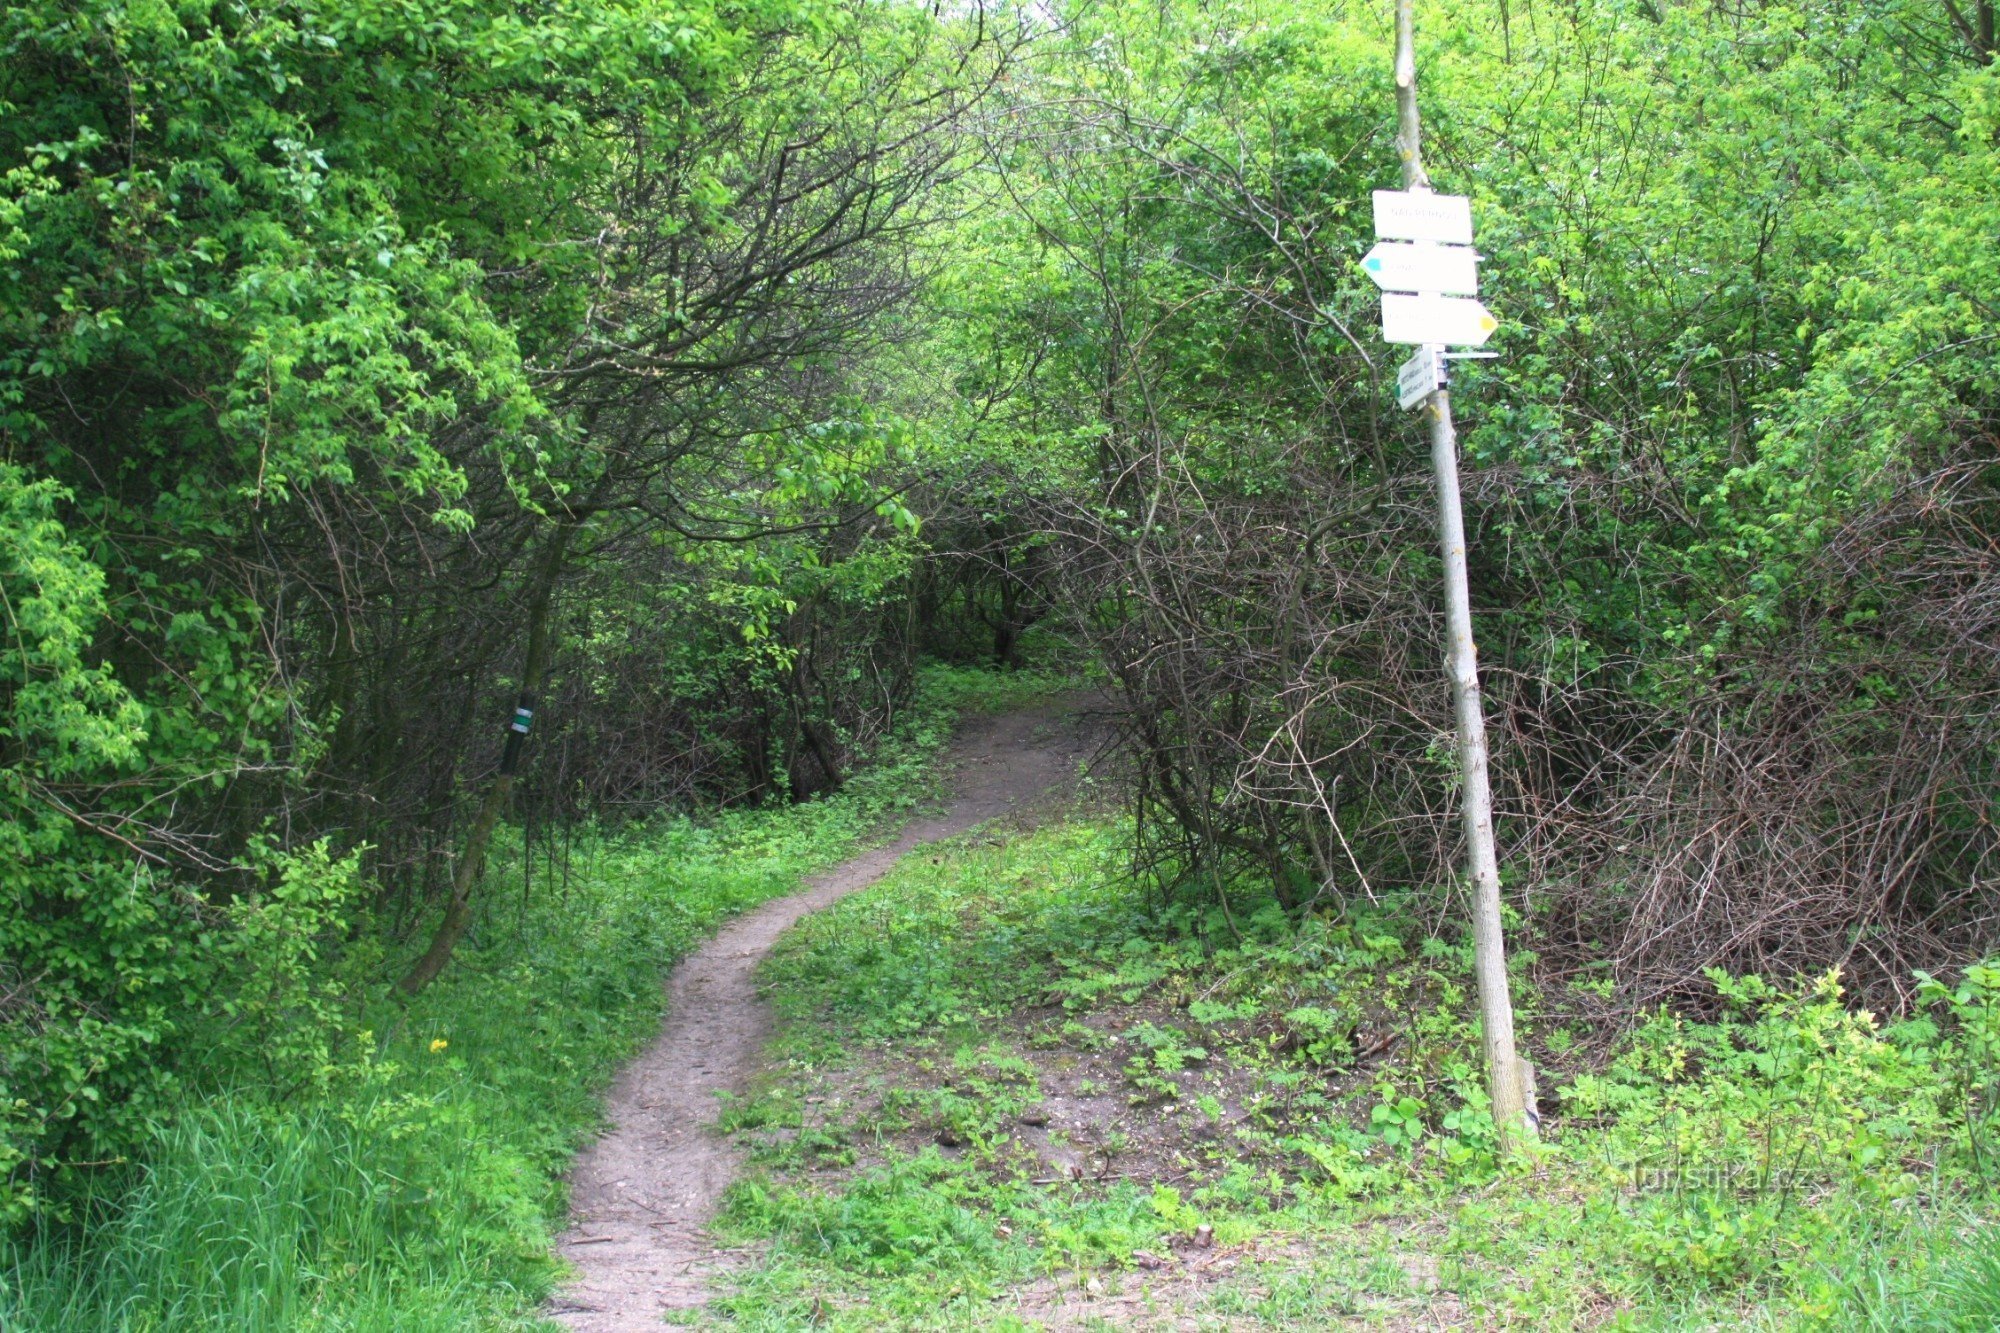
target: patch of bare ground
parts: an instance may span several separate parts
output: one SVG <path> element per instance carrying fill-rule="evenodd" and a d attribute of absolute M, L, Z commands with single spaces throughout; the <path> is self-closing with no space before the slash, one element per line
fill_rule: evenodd
<path fill-rule="evenodd" d="M 1371 1254 L 1353 1243 L 1341 1249 L 1295 1237 L 1271 1236 L 1236 1245 L 1206 1248 L 1185 1238 L 1164 1252 L 1140 1254 L 1131 1270 L 1052 1276 L 1013 1290 L 995 1305 L 1017 1320 L 1058 1333 L 1107 1328 L 1182 1332 L 1287 1328 L 1362 1327 L 1393 1331 L 1484 1327 L 1452 1293 L 1440 1290 L 1436 1260 L 1427 1254 L 1378 1248 Z"/>
<path fill-rule="evenodd" d="M 1278 1146 L 1286 1130 L 1310 1128 L 1315 1116 L 1291 1105 L 1310 1088 L 1337 1105 L 1357 1106 L 1379 1051 L 1314 1082 L 1273 1090 L 1266 1069 L 1222 1059 L 1193 1057 L 1178 1071 L 1157 1067 L 1154 1034 L 1192 1029 L 1187 1013 L 1157 1000 L 1143 999 L 1071 1015 L 1058 1003 L 1023 1009 L 926 1048 L 863 1046 L 842 1063 L 805 1070 L 767 1070 L 766 1083 L 782 1080 L 801 1095 L 799 1128 L 747 1132 L 749 1142 L 769 1149 L 800 1139 L 817 1150 L 821 1163 L 813 1182 L 823 1185 L 934 1145 L 948 1157 L 971 1156 L 995 1172 L 1049 1183 L 1130 1181 L 1177 1186 L 1207 1184 L 1228 1169 L 1248 1164 L 1290 1175 L 1303 1164 Z M 953 1110 L 963 1098 L 1000 1112 L 997 1127 L 970 1133 Z M 1286 1035 L 1232 1024 L 1229 1041 L 1260 1040 L 1275 1054 L 1282 1053 Z M 1210 1037 L 1193 1033 L 1188 1046 Z"/>
<path fill-rule="evenodd" d="M 1222 1048 L 1262 1047 L 1279 1058 L 1291 1039 L 1281 1028 L 1238 1023 L 1202 1028 L 1182 1009 L 1145 994 L 1075 1012 L 1052 999 L 919 1044 L 855 1046 L 829 1065 L 770 1067 L 759 1078 L 765 1095 L 785 1104 L 781 1114 L 745 1116 L 754 1127 L 738 1136 L 787 1183 L 816 1190 L 837 1189 L 862 1172 L 932 1148 L 995 1177 L 1089 1191 L 1164 1185 L 1186 1192 L 1247 1166 L 1272 1186 L 1315 1169 L 1282 1147 L 1288 1131 L 1323 1129 L 1328 1103 L 1364 1120 L 1373 1067 L 1392 1047 L 1369 1023 L 1355 1034 L 1356 1057 L 1308 1084 L 1269 1085 L 1270 1066 L 1219 1058 Z M 1013 1288 L 994 1301 L 994 1315 L 1046 1329 L 1199 1329 L 1359 1327 L 1413 1330 L 1488 1326 L 1440 1283 L 1440 1226 L 1386 1220 L 1311 1239 L 1276 1234 L 1225 1246 L 1205 1227 L 1131 1256 L 1130 1265 L 1061 1273 Z M 1154 1058 L 1159 1034 L 1171 1030 L 1216 1047 L 1217 1057 L 1190 1057 L 1183 1069 L 1162 1069 Z M 1309 1089 L 1324 1096 L 1309 1109 L 1290 1104 Z"/>
<path fill-rule="evenodd" d="M 810 881 L 804 891 L 745 913 L 675 969 L 666 987 L 666 1019 L 661 1035 L 620 1075 L 607 1100 L 608 1132 L 580 1156 L 571 1174 L 572 1223 L 558 1245 L 577 1273 L 546 1312 L 564 1327 L 596 1333 L 656 1329 L 667 1312 L 699 1306 L 709 1298 L 711 1277 L 729 1269 L 731 1256 L 710 1244 L 705 1228 L 742 1161 L 738 1147 L 711 1129 L 721 1097 L 742 1091 L 758 1067 L 772 1026 L 768 1009 L 756 993 L 754 969 L 780 936 L 798 919 L 872 883 L 917 846 L 950 837 L 1036 802 L 1071 781 L 1096 744 L 1078 703 L 970 721 L 951 747 L 951 800 L 942 812 L 912 824 L 896 842 L 863 854 Z"/>
<path fill-rule="evenodd" d="M 1599 1293 L 1564 1313 L 1524 1319 L 1512 1313 L 1504 1296 L 1505 1280 L 1491 1294 L 1503 1299 L 1470 1303 L 1453 1285 L 1466 1276 L 1440 1255 L 1446 1248 L 1448 1226 L 1434 1219 L 1380 1219 L 1310 1236 L 1271 1234 L 1230 1246 L 1206 1246 L 1197 1238 L 1181 1237 L 1154 1252 L 1135 1252 L 1130 1268 L 1066 1272 L 1015 1287 L 994 1301 L 993 1308 L 1022 1324 L 1059 1333 L 1102 1329 L 1197 1331 L 1341 1328 L 1383 1330 L 1388 1333 L 1525 1327 L 1595 1329 L 1630 1311 L 1629 1303 Z"/>

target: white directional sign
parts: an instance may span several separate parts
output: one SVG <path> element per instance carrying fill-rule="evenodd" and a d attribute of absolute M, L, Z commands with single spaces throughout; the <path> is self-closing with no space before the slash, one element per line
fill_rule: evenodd
<path fill-rule="evenodd" d="M 1426 191 L 1396 191 L 1378 190 L 1373 192 L 1375 232 L 1378 238 L 1436 242 L 1469 246 L 1472 242 L 1472 227 L 1468 197 L 1437 194 Z"/>
<path fill-rule="evenodd" d="M 1362 261 L 1362 268 L 1380 288 L 1391 291 L 1475 295 L 1478 289 L 1477 254 L 1469 246 L 1414 243 L 1379 242 Z"/>
<path fill-rule="evenodd" d="M 1389 343 L 1461 346 L 1481 346 L 1499 326 L 1482 302 L 1472 299 L 1426 294 L 1416 295 L 1385 292 L 1381 298 L 1383 337 Z"/>
<path fill-rule="evenodd" d="M 1447 364 L 1438 348 L 1429 346 L 1420 347 L 1411 357 L 1399 367 L 1397 381 L 1399 406 L 1406 410 L 1416 407 L 1434 392 L 1448 387 Z"/>

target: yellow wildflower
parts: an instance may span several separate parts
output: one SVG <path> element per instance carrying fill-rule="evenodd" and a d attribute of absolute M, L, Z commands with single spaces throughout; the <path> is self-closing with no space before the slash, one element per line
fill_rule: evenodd
<path fill-rule="evenodd" d="M 443 1051 L 447 1048 L 449 1043 L 446 1039 L 435 1039 L 430 1042 L 429 1049 L 432 1054 L 436 1054 Z"/>

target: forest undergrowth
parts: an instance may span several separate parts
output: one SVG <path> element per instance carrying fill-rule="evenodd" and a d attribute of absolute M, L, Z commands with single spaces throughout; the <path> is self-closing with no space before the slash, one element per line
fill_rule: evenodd
<path fill-rule="evenodd" d="M 518 829 L 489 871 L 497 885 L 464 951 L 437 984 L 407 1006 L 383 998 L 387 961 L 405 946 L 371 933 L 346 939 L 257 1015 L 273 1048 L 288 1040 L 287 1021 L 339 1019 L 310 1091 L 257 1080 L 240 1071 L 225 1085 L 194 1085 L 161 1112 L 144 1156 L 114 1170 L 31 1233 L 0 1240 L 0 1329 L 60 1333 L 106 1330 L 454 1330 L 527 1326 L 561 1274 L 550 1247 L 567 1205 L 561 1179 L 578 1144 L 597 1127 L 603 1086 L 658 1026 L 662 976 L 726 918 L 779 895 L 893 828 L 934 793 L 935 763 L 958 713 L 1013 708 L 1051 692 L 1055 678 L 1032 671 L 1001 675 L 936 666 L 870 764 L 839 793 L 813 802 L 676 817 L 617 830 L 583 827 L 554 851 L 537 843 L 530 869 Z"/>
<path fill-rule="evenodd" d="M 756 1257 L 704 1316 L 746 1326 L 1228 1322 L 1994 1329 L 2000 869 L 2000 0 L 1455 0 L 535 0 L 22 0 L 0 9 L 0 1330 L 513 1328 L 553 1287 L 563 1165 L 600 1117 L 597 1094 L 653 1027 L 662 975 L 718 923 L 847 855 L 921 801 L 953 710 L 1006 705 L 1091 672 L 1126 759 L 1072 813 L 962 838 L 804 928 L 768 974 L 790 1026 L 768 1085 L 724 1112 L 760 1156 L 720 1225 Z M 1457 463 L 1396 389 L 1402 359 L 1374 201 L 1420 163 L 1454 218 L 1450 283 L 1483 301 L 1482 348 L 1450 373 Z M 1493 1138 L 1516 1130 L 1510 1003 L 1539 1079 L 1540 1148 L 1515 1160 Z M 1475 1029 L 1459 879 L 1476 864 L 1490 1069 Z"/>
<path fill-rule="evenodd" d="M 723 1221 L 730 1239 L 764 1246 L 760 1263 L 714 1311 L 736 1327 L 1324 1327 L 1346 1322 L 1393 1327 L 1992 1329 L 2000 1317 L 1992 1099 L 2000 1069 L 2000 967 L 1974 968 L 1954 987 L 1921 980 L 1920 1015 L 1888 1024 L 1850 1004 L 1833 975 L 1790 988 L 1715 972 L 1712 1022 L 1660 1009 L 1617 1038 L 1589 1030 L 1587 995 L 1521 986 L 1525 1042 L 1541 1072 L 1542 1143 L 1524 1162 L 1497 1163 L 1479 1063 L 1467 941 L 1431 933 L 1415 899 L 1321 905 L 1294 919 L 1252 881 L 1195 908 L 1132 881 L 1120 825 L 1090 811 L 1011 836 L 975 832 L 804 923 L 766 968 L 786 1025 L 767 1085 L 724 1117 L 753 1147 L 758 1170 L 735 1190 Z"/>

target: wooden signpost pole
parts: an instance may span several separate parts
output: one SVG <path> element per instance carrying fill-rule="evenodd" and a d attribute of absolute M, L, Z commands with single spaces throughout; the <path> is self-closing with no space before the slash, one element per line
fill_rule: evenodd
<path fill-rule="evenodd" d="M 1503 1154 L 1534 1133 L 1526 1101 L 1524 1070 L 1517 1054 L 1502 928 L 1500 889 L 1482 703 L 1470 607 L 1466 548 L 1461 505 L 1456 439 L 1448 387 L 1437 387 L 1428 398 L 1437 489 L 1447 615 L 1447 663 L 1456 709 L 1463 827 L 1468 847 L 1476 973 L 1492 1111 Z M 1397 0 L 1395 78 L 1399 118 L 1397 141 L 1405 191 L 1430 191 L 1430 182 L 1422 161 L 1415 67 L 1412 0 Z M 1427 354 L 1442 355 L 1442 346 L 1423 349 Z"/>

